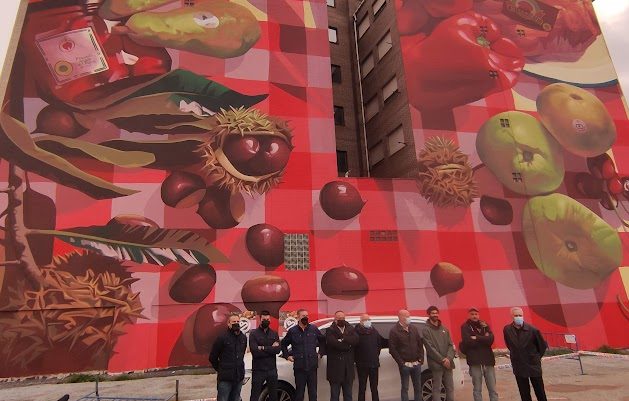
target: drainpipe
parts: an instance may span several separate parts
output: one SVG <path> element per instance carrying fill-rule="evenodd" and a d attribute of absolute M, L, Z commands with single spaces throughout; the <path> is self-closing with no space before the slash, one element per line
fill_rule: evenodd
<path fill-rule="evenodd" d="M 365 157 L 367 173 L 367 177 L 370 177 L 370 171 L 369 152 L 367 140 L 366 125 L 362 81 L 362 74 L 361 70 L 359 50 L 358 41 L 357 18 L 357 14 L 360 9 L 366 0 L 362 0 L 358 5 L 356 10 L 353 14 L 354 41 L 355 45 L 356 57 L 356 63 L 358 70 L 358 76 L 360 103 L 361 118 L 362 136 L 364 144 Z"/>

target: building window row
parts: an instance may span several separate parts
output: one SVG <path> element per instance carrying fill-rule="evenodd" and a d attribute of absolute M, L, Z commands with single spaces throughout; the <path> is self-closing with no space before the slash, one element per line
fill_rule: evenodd
<path fill-rule="evenodd" d="M 369 162 L 370 168 L 385 159 L 386 155 L 385 142 L 388 149 L 388 155 L 389 157 L 403 149 L 406 145 L 403 128 L 400 124 L 395 130 L 388 134 L 386 138 L 377 143 L 369 149 Z"/>
<path fill-rule="evenodd" d="M 365 105 L 365 120 L 368 121 L 372 119 L 379 111 L 380 107 L 378 94 L 376 94 L 367 101 Z M 395 94 L 399 92 L 398 81 L 396 76 L 395 76 L 385 83 L 385 84 L 382 88 L 382 92 L 383 102 L 385 102 L 389 99 Z"/>
<path fill-rule="evenodd" d="M 335 7 L 335 0 L 326 0 L 327 4 L 327 6 L 331 7 Z"/>
<path fill-rule="evenodd" d="M 376 52 L 378 56 L 378 61 L 382 60 L 387 53 L 391 50 L 392 46 L 392 40 L 390 31 L 388 31 L 378 43 Z M 361 78 L 365 78 L 375 67 L 376 61 L 375 62 L 374 52 L 370 52 L 364 60 L 362 61 L 360 66 L 361 70 Z"/>
<path fill-rule="evenodd" d="M 359 23 L 357 28 L 358 38 L 362 38 L 362 36 L 366 33 L 370 26 L 369 14 L 367 13 Z M 377 18 L 380 13 L 384 8 L 387 2 L 386 0 L 375 0 L 372 4 L 372 10 L 374 17 L 374 19 Z M 328 4 L 329 6 L 329 1 Z"/>

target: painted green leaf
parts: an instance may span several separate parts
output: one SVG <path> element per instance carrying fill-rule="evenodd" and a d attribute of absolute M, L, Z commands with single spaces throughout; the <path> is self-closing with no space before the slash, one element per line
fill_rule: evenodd
<path fill-rule="evenodd" d="M 67 243 L 80 248 L 88 249 L 106 256 L 138 263 L 148 263 L 163 266 L 173 261 L 185 264 L 223 263 L 228 262 L 227 257 L 212 245 L 203 237 L 191 231 L 175 229 L 164 229 L 156 227 L 132 225 L 109 224 L 105 226 L 96 226 L 71 228 L 63 231 L 53 230 L 30 230 L 30 235 L 51 235 Z"/>

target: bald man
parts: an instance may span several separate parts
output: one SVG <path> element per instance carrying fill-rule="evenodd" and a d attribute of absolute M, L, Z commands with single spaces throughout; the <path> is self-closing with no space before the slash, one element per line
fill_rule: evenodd
<path fill-rule="evenodd" d="M 421 400 L 421 367 L 424 360 L 424 351 L 422 338 L 417 328 L 411 325 L 411 319 L 409 311 L 401 309 L 398 313 L 398 323 L 391 330 L 389 334 L 389 350 L 391 355 L 398 365 L 401 379 L 401 401 L 409 401 L 408 390 L 409 392 L 409 377 L 413 383 L 414 395 L 414 400 Z"/>
<path fill-rule="evenodd" d="M 373 326 L 369 314 L 362 314 L 360 317 L 360 323 L 356 325 L 356 331 L 359 337 L 359 341 L 355 352 L 358 377 L 359 382 L 358 393 L 358 401 L 365 401 L 365 397 L 367 380 L 369 380 L 372 401 L 379 401 L 378 388 L 379 358 L 381 350 L 384 344 L 384 339 Z"/>

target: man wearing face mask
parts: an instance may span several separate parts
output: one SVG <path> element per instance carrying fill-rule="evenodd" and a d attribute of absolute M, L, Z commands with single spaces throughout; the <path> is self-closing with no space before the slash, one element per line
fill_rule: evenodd
<path fill-rule="evenodd" d="M 338 401 L 342 388 L 344 401 L 352 401 L 352 386 L 354 378 L 354 351 L 359 339 L 355 331 L 354 327 L 346 323 L 345 319 L 345 315 L 343 311 L 337 311 L 335 314 L 334 323 L 326 330 L 327 378 L 330 384 L 330 401 Z"/>
<path fill-rule="evenodd" d="M 268 387 L 269 401 L 277 401 L 277 396 L 278 374 L 276 364 L 276 356 L 281 350 L 278 333 L 270 328 L 270 314 L 267 310 L 260 313 L 260 326 L 249 334 L 249 348 L 252 354 L 252 386 L 251 390 L 250 401 L 258 401 L 265 381 Z"/>
<path fill-rule="evenodd" d="M 240 332 L 240 318 L 238 314 L 231 314 L 228 319 L 227 330 L 218 337 L 213 345 L 209 356 L 209 360 L 212 366 L 217 372 L 217 388 L 218 390 L 217 401 L 239 401 L 242 384 L 245 374 L 244 357 L 247 345 L 247 340 L 245 335 Z"/>
<path fill-rule="evenodd" d="M 509 350 L 512 367 L 520 395 L 522 401 L 532 401 L 530 390 L 530 385 L 532 385 L 538 401 L 547 401 L 542 375 L 541 359 L 547 348 L 547 344 L 539 330 L 531 325 L 524 322 L 523 311 L 520 307 L 511 307 L 512 322 L 504 327 L 503 333 L 505 342 Z"/>
<path fill-rule="evenodd" d="M 317 327 L 309 323 L 308 315 L 308 311 L 304 309 L 297 310 L 298 324 L 290 328 L 281 342 L 282 352 L 282 356 L 292 362 L 294 371 L 296 388 L 295 401 L 303 401 L 306 387 L 308 388 L 308 395 L 309 401 L 317 401 L 317 375 L 318 363 L 320 356 L 317 352 L 318 345 L 321 353 L 324 345 L 324 337 Z M 291 348 L 290 352 L 288 349 L 289 345 Z"/>
<path fill-rule="evenodd" d="M 365 397 L 367 380 L 369 380 L 372 401 L 379 401 L 378 386 L 379 360 L 380 352 L 384 343 L 384 339 L 372 325 L 369 314 L 362 314 L 360 318 L 360 323 L 356 325 L 356 330 L 359 340 L 355 350 L 355 358 L 359 382 L 358 389 L 358 401 L 365 401 Z"/>
<path fill-rule="evenodd" d="M 441 400 L 441 386 L 444 385 L 446 394 L 446 401 L 454 401 L 454 386 L 453 375 L 455 351 L 453 343 L 448 329 L 442 323 L 439 318 L 439 309 L 435 306 L 431 306 L 426 310 L 429 316 L 429 320 L 422 332 L 428 360 L 428 365 L 433 377 L 433 400 Z"/>
<path fill-rule="evenodd" d="M 417 328 L 411 325 L 410 313 L 406 310 L 400 310 L 398 314 L 398 323 L 390 330 L 389 337 L 389 350 L 391 355 L 398 365 L 401 379 L 401 401 L 409 401 L 408 390 L 409 392 L 409 377 L 413 383 L 414 395 L 414 400 L 421 400 L 421 368 L 424 358 L 424 351 L 422 338 Z"/>

